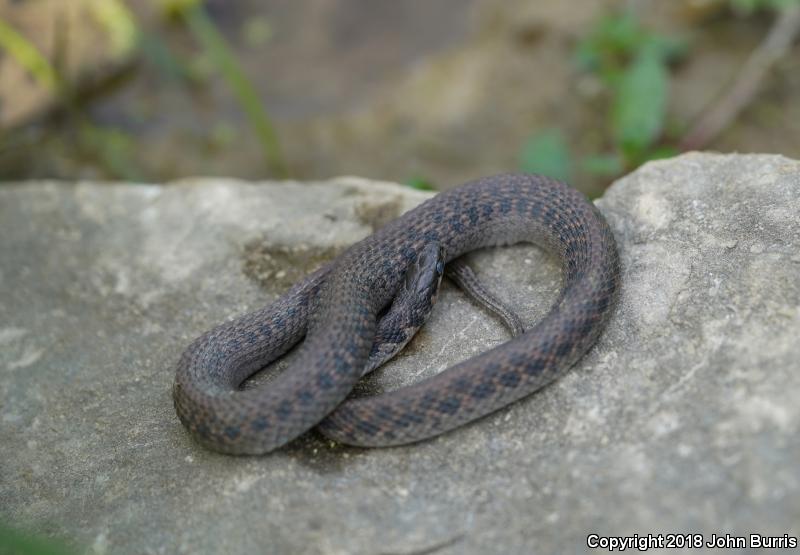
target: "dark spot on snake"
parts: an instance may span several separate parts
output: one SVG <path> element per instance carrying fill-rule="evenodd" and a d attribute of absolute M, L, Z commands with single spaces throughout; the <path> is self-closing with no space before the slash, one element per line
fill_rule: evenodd
<path fill-rule="evenodd" d="M 489 363 L 486 367 L 484 371 L 484 375 L 490 378 L 498 375 L 501 368 L 499 364 L 495 362 Z"/>
<path fill-rule="evenodd" d="M 239 426 L 230 426 L 225 428 L 225 432 L 224 432 L 226 437 L 231 440 L 235 440 L 241 433 Z"/>
<path fill-rule="evenodd" d="M 524 368 L 525 373 L 530 376 L 540 373 L 545 367 L 545 359 L 535 359 L 528 362 Z"/>
<path fill-rule="evenodd" d="M 465 231 L 465 227 L 458 216 L 455 216 L 450 219 L 450 224 L 453 230 L 458 233 L 462 233 Z"/>
<path fill-rule="evenodd" d="M 509 361 L 510 365 L 516 368 L 520 368 L 524 367 L 529 358 L 519 353 L 514 353 L 509 356 Z"/>
<path fill-rule="evenodd" d="M 343 357 L 339 355 L 334 355 L 334 370 L 337 374 L 342 375 L 346 375 L 350 373 L 351 367 Z"/>
<path fill-rule="evenodd" d="M 437 231 L 433 230 L 427 230 L 424 234 L 424 238 L 429 242 L 438 242 L 439 240 L 439 234 Z"/>
<path fill-rule="evenodd" d="M 314 396 L 312 392 L 307 390 L 302 391 L 298 392 L 297 397 L 298 401 L 303 405 L 308 406 L 314 402 Z"/>
<path fill-rule="evenodd" d="M 452 415 L 460 408 L 461 403 L 459 399 L 453 396 L 452 396 L 440 402 L 438 408 L 439 412 Z"/>
<path fill-rule="evenodd" d="M 455 381 L 453 385 L 453 390 L 457 393 L 463 394 L 468 392 L 471 386 L 471 382 L 468 378 L 460 378 Z"/>
<path fill-rule="evenodd" d="M 471 395 L 474 399 L 482 400 L 488 397 L 495 393 L 497 387 L 490 381 L 484 381 L 478 385 L 472 390 Z"/>
<path fill-rule="evenodd" d="M 356 423 L 355 427 L 358 431 L 368 435 L 373 436 L 377 434 L 379 430 L 377 426 L 371 422 L 364 420 L 360 420 Z"/>
<path fill-rule="evenodd" d="M 500 384 L 506 387 L 512 388 L 518 386 L 521 379 L 517 371 L 508 371 L 500 376 Z"/>
<path fill-rule="evenodd" d="M 413 423 L 418 423 L 422 421 L 422 418 L 417 414 L 413 412 L 409 411 L 402 414 L 394 421 L 394 424 L 402 428 L 407 428 Z"/>
<path fill-rule="evenodd" d="M 317 382 L 320 388 L 326 390 L 330 389 L 335 386 L 335 382 L 330 374 L 326 373 L 320 373 L 317 378 Z"/>
<path fill-rule="evenodd" d="M 251 424 L 251 429 L 258 431 L 263 431 L 269 427 L 269 422 L 266 418 L 262 416 L 257 416 Z"/>
<path fill-rule="evenodd" d="M 424 422 L 424 416 L 418 412 L 411 410 L 403 414 L 401 418 L 402 421 L 405 422 L 417 424 Z"/>
<path fill-rule="evenodd" d="M 376 412 L 376 416 L 381 419 L 387 421 L 391 421 L 394 417 L 394 412 L 390 406 L 384 405 L 380 407 Z"/>
<path fill-rule="evenodd" d="M 468 211 L 468 215 L 470 222 L 472 225 L 476 225 L 480 219 L 480 215 L 478 209 L 474 206 L 472 206 Z"/>
<path fill-rule="evenodd" d="M 282 420 L 286 420 L 293 412 L 293 408 L 291 400 L 285 399 L 279 404 L 276 413 L 278 417 Z"/>
<path fill-rule="evenodd" d="M 563 357 L 570 352 L 574 344 L 565 341 L 556 348 L 556 353 L 559 358 Z"/>
<path fill-rule="evenodd" d="M 437 399 L 436 393 L 430 391 L 425 393 L 422 397 L 420 401 L 419 406 L 423 411 L 427 411 L 433 406 Z"/>

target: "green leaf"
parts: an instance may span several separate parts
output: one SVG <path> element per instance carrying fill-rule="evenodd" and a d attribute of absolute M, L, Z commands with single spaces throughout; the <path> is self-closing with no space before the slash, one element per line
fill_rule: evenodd
<path fill-rule="evenodd" d="M 588 40 L 584 40 L 577 45 L 573 57 L 575 65 L 580 69 L 584 71 L 597 70 L 601 63 L 601 53 L 595 44 L 594 44 Z"/>
<path fill-rule="evenodd" d="M 7 23 L 0 18 L 0 46 L 41 85 L 51 92 L 59 93 L 61 88 L 61 80 L 54 67 L 40 51 L 36 46 Z"/>
<path fill-rule="evenodd" d="M 677 148 L 665 146 L 666 147 L 661 147 L 647 153 L 646 157 L 646 161 L 663 159 L 670 158 L 677 156 L 681 152 Z"/>
<path fill-rule="evenodd" d="M 677 36 L 653 35 L 647 37 L 644 41 L 641 50 L 653 49 L 655 54 L 661 57 L 663 61 L 668 62 L 674 61 L 685 56 L 688 50 L 688 42 L 685 37 Z"/>
<path fill-rule="evenodd" d="M 636 20 L 631 13 L 627 12 L 605 15 L 596 23 L 586 38 L 579 42 L 575 51 L 574 58 L 579 68 L 586 70 L 603 70 L 607 69 L 609 59 L 629 52 L 635 49 L 641 40 L 643 35 Z"/>
<path fill-rule="evenodd" d="M 428 191 L 434 191 L 435 189 L 431 182 L 427 179 L 420 177 L 416 176 L 408 179 L 405 183 L 408 187 L 419 190 Z"/>
<path fill-rule="evenodd" d="M 105 26 L 109 33 L 112 49 L 119 55 L 126 55 L 133 51 L 137 44 L 139 35 L 138 28 L 133 14 L 122 0 L 95 0 L 89 4 L 90 10 L 100 23 Z"/>
<path fill-rule="evenodd" d="M 602 19 L 598 31 L 598 38 L 601 46 L 618 53 L 625 53 L 634 50 L 639 44 L 643 37 L 643 32 L 635 16 L 629 11 L 624 12 L 606 17 Z"/>
<path fill-rule="evenodd" d="M 667 97 L 668 76 L 663 59 L 655 49 L 648 48 L 641 51 L 631 65 L 624 73 L 619 82 L 612 111 L 612 125 L 616 141 L 625 155 L 629 159 L 635 158 L 658 138 L 664 122 Z"/>
<path fill-rule="evenodd" d="M 589 156 L 583 159 L 581 164 L 584 171 L 589 174 L 596 176 L 609 177 L 621 174 L 624 168 L 624 160 L 617 154 L 607 154 L 605 155 L 599 155 Z"/>
<path fill-rule="evenodd" d="M 520 157 L 520 167 L 522 171 L 529 173 L 537 173 L 565 181 L 571 181 L 571 158 L 569 150 L 562 132 L 557 129 L 548 129 L 530 137 L 523 147 Z"/>

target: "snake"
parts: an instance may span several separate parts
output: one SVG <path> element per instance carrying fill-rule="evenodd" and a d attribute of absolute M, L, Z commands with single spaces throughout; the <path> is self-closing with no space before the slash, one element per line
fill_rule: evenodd
<path fill-rule="evenodd" d="M 201 446 L 225 454 L 256 455 L 272 452 L 313 428 L 336 442 L 363 447 L 388 447 L 418 442 L 452 430 L 494 412 L 529 395 L 563 375 L 596 343 L 614 308 L 620 285 L 620 261 L 613 233 L 600 211 L 580 192 L 558 180 L 535 174 L 506 174 L 478 179 L 437 194 L 346 249 L 333 261 L 304 278 L 269 305 L 217 326 L 194 340 L 178 359 L 172 391 L 174 405 L 181 423 Z M 530 242 L 559 259 L 562 285 L 552 307 L 537 323 L 505 342 L 416 383 L 374 395 L 349 397 L 358 379 L 398 350 L 409 338 L 392 339 L 400 327 L 418 327 L 430 309 L 445 267 L 477 249 Z M 245 381 L 297 345 L 297 355 L 283 372 L 258 387 L 242 387 Z"/>

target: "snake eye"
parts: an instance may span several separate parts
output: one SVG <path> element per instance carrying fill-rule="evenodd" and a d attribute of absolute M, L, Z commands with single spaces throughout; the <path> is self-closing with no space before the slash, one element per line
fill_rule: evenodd
<path fill-rule="evenodd" d="M 444 270 L 444 264 L 442 261 L 438 261 L 436 265 L 436 270 L 439 275 L 442 275 Z"/>

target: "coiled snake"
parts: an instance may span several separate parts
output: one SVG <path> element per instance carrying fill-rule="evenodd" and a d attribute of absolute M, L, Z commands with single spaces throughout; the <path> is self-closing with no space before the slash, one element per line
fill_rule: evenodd
<path fill-rule="evenodd" d="M 557 181 L 537 175 L 502 175 L 478 180 L 437 195 L 348 249 L 333 262 L 302 280 L 271 305 L 216 327 L 194 341 L 183 354 L 177 366 L 173 397 L 179 419 L 201 444 L 216 451 L 238 454 L 260 454 L 278 448 L 314 426 L 331 439 L 363 447 L 405 444 L 437 435 L 494 411 L 537 390 L 563 373 L 595 343 L 613 306 L 619 283 L 619 262 L 613 235 L 601 214 L 580 193 Z M 392 339 L 402 327 L 421 326 L 420 314 L 430 310 L 442 272 L 442 262 L 447 263 L 473 249 L 522 242 L 534 242 L 558 256 L 563 268 L 563 288 L 551 311 L 532 328 L 505 343 L 416 384 L 371 397 L 345 400 L 359 377 L 396 352 L 408 338 Z M 305 338 L 294 364 L 264 387 L 240 390 L 242 382 Z"/>

